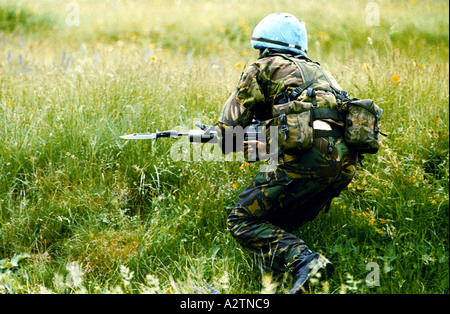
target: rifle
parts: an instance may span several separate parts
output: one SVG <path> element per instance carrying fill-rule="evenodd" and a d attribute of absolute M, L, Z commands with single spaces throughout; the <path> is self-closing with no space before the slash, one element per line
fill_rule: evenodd
<path fill-rule="evenodd" d="M 179 132 L 175 130 L 171 130 L 152 133 L 136 133 L 127 135 L 119 136 L 123 139 L 129 139 L 133 140 L 144 139 L 152 139 L 156 140 L 159 138 L 169 138 L 176 139 L 180 137 L 187 136 L 190 142 L 197 143 L 218 143 L 218 132 L 211 129 L 213 127 L 209 127 L 203 124 L 198 123 L 195 125 L 201 129 L 199 130 L 190 130 L 186 132 Z"/>
<path fill-rule="evenodd" d="M 197 123 L 194 125 L 200 128 L 200 130 L 190 130 L 186 132 L 179 132 L 175 130 L 171 130 L 152 133 L 137 133 L 120 136 L 123 139 L 131 140 L 148 139 L 152 139 L 156 140 L 159 138 L 169 138 L 176 139 L 180 137 L 187 136 L 191 143 L 209 143 L 213 144 L 219 142 L 218 137 L 218 132 L 212 129 L 214 127 L 209 127 L 203 124 Z M 250 126 L 245 131 L 243 139 L 244 141 L 263 140 L 263 136 L 259 121 L 254 117 Z M 246 158 L 250 161 L 258 161 L 258 156 L 257 151 L 255 146 L 252 154 Z"/>

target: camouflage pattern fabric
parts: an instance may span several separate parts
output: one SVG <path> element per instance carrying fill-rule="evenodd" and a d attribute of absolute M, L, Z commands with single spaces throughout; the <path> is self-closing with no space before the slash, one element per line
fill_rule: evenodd
<path fill-rule="evenodd" d="M 278 159 L 278 165 L 274 171 L 259 173 L 238 198 L 238 203 L 228 217 L 227 226 L 233 236 L 246 249 L 260 256 L 275 270 L 286 271 L 306 247 L 305 243 L 291 232 L 306 222 L 314 219 L 331 198 L 337 196 L 348 184 L 354 175 L 356 162 L 351 151 L 340 137 L 314 138 L 313 147 L 298 155 L 281 154 Z M 254 114 L 262 121 L 272 119 L 274 102 L 277 94 L 295 89 L 303 84 L 302 74 L 293 61 L 278 55 L 272 55 L 266 50 L 242 75 L 238 85 L 225 104 L 219 118 L 218 125 L 222 137 L 235 127 L 239 126 L 244 128 L 250 124 Z M 222 143 L 227 140 L 218 138 Z M 226 154 L 231 151 L 222 151 Z"/>
<path fill-rule="evenodd" d="M 286 271 L 307 246 L 303 241 L 290 233 L 305 223 L 314 219 L 323 207 L 344 188 L 349 184 L 355 174 L 355 160 L 352 153 L 342 139 L 331 138 L 315 138 L 313 148 L 304 153 L 297 161 L 287 162 L 280 166 L 273 172 L 260 172 L 238 198 L 238 203 L 228 217 L 227 225 L 233 236 L 246 249 L 262 257 L 266 264 L 270 264 L 272 269 L 282 272 Z"/>
<path fill-rule="evenodd" d="M 304 83 L 303 77 L 306 73 L 302 73 L 292 60 L 293 56 L 286 54 L 269 54 L 263 53 L 260 58 L 250 65 L 242 75 L 237 87 L 226 102 L 220 115 L 218 123 L 221 131 L 231 127 L 240 126 L 245 127 L 249 125 L 255 114 L 261 122 L 273 118 L 273 107 L 276 96 L 282 92 L 290 92 Z M 322 71 L 315 71 L 322 74 L 324 70 L 316 63 L 306 58 L 302 58 L 302 62 L 309 64 L 308 68 L 320 68 Z M 332 76 L 328 74 L 329 78 L 337 88 L 340 88 Z M 312 78 L 308 74 L 308 78 Z"/>
<path fill-rule="evenodd" d="M 379 131 L 378 122 L 382 114 L 382 109 L 377 106 L 371 99 L 356 99 L 350 101 L 346 104 L 348 112 L 347 114 L 346 121 L 345 140 L 348 145 L 361 153 L 369 153 L 374 154 L 379 150 L 380 146 L 378 135 Z"/>

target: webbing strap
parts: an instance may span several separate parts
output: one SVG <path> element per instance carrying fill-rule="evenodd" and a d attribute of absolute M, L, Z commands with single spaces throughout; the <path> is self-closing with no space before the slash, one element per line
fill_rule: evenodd
<path fill-rule="evenodd" d="M 334 128 L 336 129 L 328 130 L 319 130 L 315 129 L 314 132 L 314 136 L 315 138 L 326 137 L 343 137 L 344 135 L 344 129 L 342 128 Z"/>
<path fill-rule="evenodd" d="M 314 107 L 310 109 L 314 111 L 314 120 L 332 119 L 336 121 L 345 121 L 345 119 L 343 115 L 339 110 L 335 109 L 327 108 Z"/>
<path fill-rule="evenodd" d="M 302 85 L 297 87 L 293 90 L 292 91 L 289 96 L 291 100 L 294 100 L 298 98 L 298 96 L 302 94 L 304 90 L 305 90 L 309 87 L 314 83 L 318 82 L 317 78 L 309 81 L 303 83 Z"/>
<path fill-rule="evenodd" d="M 316 92 L 314 88 L 310 86 L 307 90 L 307 94 L 306 95 L 311 98 L 312 104 L 313 104 L 313 108 L 318 108 L 318 105 L 316 97 Z"/>
<path fill-rule="evenodd" d="M 255 41 L 265 42 L 274 44 L 279 45 L 286 47 L 295 48 L 300 50 L 306 53 L 307 53 L 307 51 L 306 49 L 302 47 L 297 45 L 289 44 L 282 42 L 271 40 L 269 39 L 252 37 L 252 40 Z"/>

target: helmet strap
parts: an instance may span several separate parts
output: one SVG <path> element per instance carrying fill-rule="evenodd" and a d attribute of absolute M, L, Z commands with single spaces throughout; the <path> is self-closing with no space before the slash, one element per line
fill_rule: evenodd
<path fill-rule="evenodd" d="M 303 48 L 302 47 L 297 45 L 289 44 L 282 42 L 271 40 L 269 39 L 252 37 L 252 40 L 255 41 L 264 42 L 279 45 L 287 47 L 294 48 L 298 49 L 304 52 L 305 53 L 307 53 L 307 50 Z"/>

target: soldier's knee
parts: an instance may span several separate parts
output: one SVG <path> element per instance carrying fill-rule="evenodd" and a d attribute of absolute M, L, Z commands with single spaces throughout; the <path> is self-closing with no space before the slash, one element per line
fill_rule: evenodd
<path fill-rule="evenodd" d="M 240 234 L 240 232 L 245 224 L 246 216 L 247 213 L 242 209 L 238 207 L 235 207 L 230 213 L 227 220 L 227 230 L 231 233 L 234 238 L 238 238 Z"/>
<path fill-rule="evenodd" d="M 227 219 L 227 229 L 235 238 L 235 230 L 236 226 L 240 220 L 238 215 L 237 214 L 236 208 L 234 208 L 230 213 Z"/>

